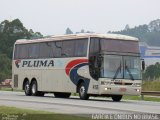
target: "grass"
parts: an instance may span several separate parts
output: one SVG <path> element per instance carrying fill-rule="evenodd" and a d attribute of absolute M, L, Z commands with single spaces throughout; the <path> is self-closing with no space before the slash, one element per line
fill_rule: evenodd
<path fill-rule="evenodd" d="M 144 96 L 144 100 L 147 101 L 149 101 L 160 102 L 160 97 L 146 96 Z M 128 100 L 141 100 L 141 96 L 131 96 L 125 95 L 124 94 L 123 99 Z"/>
<path fill-rule="evenodd" d="M 0 87 L 0 91 L 7 91 L 20 92 L 24 92 L 24 90 L 13 89 L 13 88 L 2 87 L 1 89 Z"/>
<path fill-rule="evenodd" d="M 59 114 L 51 113 L 53 112 L 38 111 L 26 109 L 15 108 L 15 107 L 0 106 L 0 119 L 4 119 L 9 117 L 11 119 L 15 118 L 17 120 L 23 120 L 21 119 L 26 120 L 91 120 L 91 118 L 87 117 L 82 117 L 73 115 Z"/>
<path fill-rule="evenodd" d="M 12 91 L 12 88 L 8 88 L 2 87 L 0 90 L 3 91 Z"/>
<path fill-rule="evenodd" d="M 149 80 L 151 81 L 143 81 L 142 88 L 143 91 L 160 91 L 160 80 L 151 80 L 153 81 Z"/>

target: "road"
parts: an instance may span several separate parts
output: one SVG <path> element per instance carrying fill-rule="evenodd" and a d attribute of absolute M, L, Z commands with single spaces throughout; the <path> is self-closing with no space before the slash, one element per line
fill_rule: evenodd
<path fill-rule="evenodd" d="M 0 91 L 0 105 L 11 106 L 20 108 L 24 108 L 38 110 L 48 111 L 57 113 L 74 114 L 92 114 L 96 113 L 107 114 L 113 114 L 117 113 L 122 114 L 126 113 L 130 114 L 137 113 L 149 113 L 160 114 L 160 103 L 158 102 L 137 101 L 131 101 L 133 100 L 126 101 L 128 100 L 123 100 L 120 102 L 114 102 L 110 99 L 102 98 L 94 98 L 94 97 L 89 100 L 81 100 L 77 97 L 72 96 L 72 97 L 68 99 L 56 98 L 51 94 L 47 94 L 43 97 L 25 96 L 23 92 L 16 92 L 4 91 Z"/>

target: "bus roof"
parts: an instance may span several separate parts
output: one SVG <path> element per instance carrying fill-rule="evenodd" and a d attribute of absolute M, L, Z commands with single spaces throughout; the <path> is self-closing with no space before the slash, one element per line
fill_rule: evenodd
<path fill-rule="evenodd" d="M 17 40 L 15 44 L 19 44 L 32 43 L 40 42 L 53 41 L 68 40 L 75 39 L 79 39 L 92 37 L 93 39 L 93 37 L 100 38 L 107 38 L 114 39 L 125 40 L 138 41 L 138 39 L 134 37 L 124 35 L 116 34 L 104 34 L 88 33 L 79 33 L 81 34 L 77 34 L 61 35 L 51 36 L 46 38 L 36 39 L 30 39 L 32 40 L 25 39 L 21 39 Z"/>

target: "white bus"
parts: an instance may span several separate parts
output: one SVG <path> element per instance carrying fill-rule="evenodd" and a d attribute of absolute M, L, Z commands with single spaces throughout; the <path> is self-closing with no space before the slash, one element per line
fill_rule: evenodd
<path fill-rule="evenodd" d="M 25 95 L 42 96 L 46 93 L 54 93 L 55 97 L 67 98 L 70 97 L 71 93 L 79 93 L 80 99 L 86 100 L 91 96 L 101 96 L 112 97 L 113 101 L 120 101 L 123 95 L 141 95 L 141 85 L 142 81 L 141 70 L 141 65 L 138 39 L 133 37 L 121 35 L 111 34 L 76 34 L 74 35 L 70 35 L 54 36 L 46 38 L 41 39 L 25 40 L 17 40 L 14 45 L 12 66 L 13 88 L 25 90 Z"/>

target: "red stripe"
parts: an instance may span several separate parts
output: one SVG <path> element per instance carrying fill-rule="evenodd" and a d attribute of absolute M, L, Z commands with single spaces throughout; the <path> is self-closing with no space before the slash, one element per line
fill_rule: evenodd
<path fill-rule="evenodd" d="M 17 63 L 21 62 L 21 60 L 17 60 L 16 59 L 15 64 L 19 64 Z"/>
<path fill-rule="evenodd" d="M 78 59 L 74 60 L 68 63 L 65 69 L 66 74 L 69 75 L 71 68 L 72 68 L 78 64 L 86 62 L 88 63 L 88 59 Z"/>

